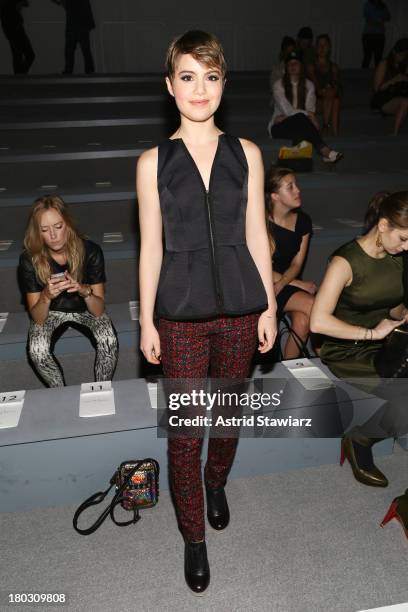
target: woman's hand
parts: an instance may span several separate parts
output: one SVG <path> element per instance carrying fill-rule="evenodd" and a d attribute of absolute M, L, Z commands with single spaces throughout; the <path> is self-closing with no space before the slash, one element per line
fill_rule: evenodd
<path fill-rule="evenodd" d="M 402 74 L 397 74 L 396 76 L 391 79 L 387 81 L 383 82 L 379 88 L 381 90 L 385 90 L 392 86 L 397 84 L 400 82 L 404 82 L 408 81 L 408 77 L 406 75 Z"/>
<path fill-rule="evenodd" d="M 408 78 L 406 75 L 402 74 L 397 74 L 391 81 L 391 83 L 395 84 L 400 82 L 404 82 L 408 80 Z"/>
<path fill-rule="evenodd" d="M 315 295 L 318 289 L 316 284 L 312 281 L 305 281 L 297 279 L 296 279 L 289 284 L 296 287 L 297 287 L 303 290 L 312 295 Z"/>
<path fill-rule="evenodd" d="M 82 297 L 86 297 L 88 293 L 88 289 L 89 285 L 82 284 L 75 280 L 66 270 L 65 275 L 69 285 L 67 289 L 67 293 L 72 293 L 76 292 Z"/>
<path fill-rule="evenodd" d="M 259 318 L 258 323 L 258 333 L 259 345 L 258 349 L 260 353 L 265 353 L 273 347 L 277 333 L 277 324 L 276 313 L 272 311 L 267 310 L 262 313 Z"/>
<path fill-rule="evenodd" d="M 86 307 L 89 313 L 98 318 L 104 314 L 105 310 L 105 302 L 104 283 L 97 283 L 92 285 L 79 283 L 66 271 L 65 274 L 68 284 L 67 293 L 76 293 L 85 300 Z"/>
<path fill-rule="evenodd" d="M 389 319 L 383 319 L 376 327 L 372 329 L 373 334 L 372 335 L 372 340 L 379 340 L 383 339 L 404 322 L 404 320 L 397 321 Z"/>
<path fill-rule="evenodd" d="M 158 332 L 156 328 L 153 323 L 141 326 L 140 349 L 148 362 L 154 364 L 160 364 L 161 354 L 160 344 L 160 340 Z"/>
<path fill-rule="evenodd" d="M 320 126 L 318 121 L 314 113 L 310 112 L 307 112 L 307 115 L 309 119 L 318 131 L 320 131 Z"/>
<path fill-rule="evenodd" d="M 403 321 L 404 323 L 408 321 L 408 309 L 402 304 L 401 304 L 389 310 L 389 318 L 393 319 L 394 320 Z"/>
<path fill-rule="evenodd" d="M 57 278 L 50 277 L 47 284 L 44 288 L 42 292 L 48 300 L 52 300 L 59 296 L 63 292 L 68 289 L 70 285 L 70 281 L 65 277 L 61 277 Z"/>
<path fill-rule="evenodd" d="M 285 285 L 280 278 L 278 281 L 274 282 L 273 287 L 275 296 L 279 295 L 280 291 L 284 288 Z"/>

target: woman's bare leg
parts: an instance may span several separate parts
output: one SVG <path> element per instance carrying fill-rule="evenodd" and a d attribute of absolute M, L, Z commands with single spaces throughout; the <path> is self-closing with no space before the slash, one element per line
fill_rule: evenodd
<path fill-rule="evenodd" d="M 394 131 L 394 135 L 398 134 L 402 125 L 406 118 L 408 113 L 408 98 L 403 98 L 401 102 L 398 110 L 395 116 Z"/>
<path fill-rule="evenodd" d="M 288 314 L 291 321 L 291 325 L 294 331 L 304 343 L 306 342 L 310 331 L 310 314 L 314 300 L 313 296 L 303 291 L 299 291 L 291 296 L 284 308 L 284 312 Z M 298 357 L 300 353 L 300 350 L 298 345 L 291 335 L 289 335 L 284 350 L 284 359 L 293 359 Z"/>
<path fill-rule="evenodd" d="M 325 93 L 323 99 L 323 118 L 324 126 L 326 129 L 331 126 L 332 114 L 333 104 L 335 97 L 335 93 L 333 89 L 328 89 Z"/>
<path fill-rule="evenodd" d="M 397 97 L 399 98 L 394 98 L 385 104 L 383 105 L 382 109 L 385 114 L 391 114 L 395 116 L 394 127 L 393 135 L 398 135 L 400 128 L 406 117 L 408 112 L 408 98 Z"/>
<path fill-rule="evenodd" d="M 340 104 L 340 98 L 336 97 L 333 102 L 332 111 L 332 116 L 331 120 L 333 133 L 334 136 L 337 136 L 339 132 L 339 126 Z"/>

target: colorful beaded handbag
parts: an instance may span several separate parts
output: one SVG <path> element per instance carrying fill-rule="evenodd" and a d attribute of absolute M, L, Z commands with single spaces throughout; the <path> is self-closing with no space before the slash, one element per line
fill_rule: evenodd
<path fill-rule="evenodd" d="M 76 511 L 73 520 L 74 529 L 81 535 L 88 535 L 96 531 L 109 514 L 112 521 L 119 526 L 127 526 L 140 520 L 139 510 L 153 507 L 157 504 L 159 493 L 159 465 L 156 460 L 149 458 L 140 460 L 131 460 L 122 462 L 110 480 L 110 486 L 105 491 L 95 493 L 81 504 Z M 78 528 L 78 517 L 88 508 L 102 502 L 113 486 L 117 488 L 112 500 L 92 526 L 86 529 Z M 133 519 L 126 521 L 118 521 L 114 515 L 115 508 L 119 503 L 123 509 L 133 512 Z"/>

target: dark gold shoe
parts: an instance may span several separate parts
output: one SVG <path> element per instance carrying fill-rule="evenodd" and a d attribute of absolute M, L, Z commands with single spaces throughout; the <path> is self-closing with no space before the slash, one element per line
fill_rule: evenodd
<path fill-rule="evenodd" d="M 372 460 L 372 454 L 370 457 L 370 463 L 373 464 L 369 467 L 359 465 L 355 450 L 355 445 L 359 445 L 367 450 L 371 455 L 371 447 L 376 440 L 360 437 L 357 441 L 350 437 L 342 438 L 340 464 L 342 466 L 346 458 L 347 459 L 352 469 L 354 477 L 361 483 L 369 486 L 382 487 L 388 486 L 388 481 L 384 474 L 375 466 Z"/>
<path fill-rule="evenodd" d="M 395 498 L 391 504 L 389 509 L 381 523 L 381 527 L 384 527 L 391 519 L 396 518 L 400 522 L 404 530 L 406 536 L 408 539 L 408 488 L 403 495 L 399 496 Z"/>

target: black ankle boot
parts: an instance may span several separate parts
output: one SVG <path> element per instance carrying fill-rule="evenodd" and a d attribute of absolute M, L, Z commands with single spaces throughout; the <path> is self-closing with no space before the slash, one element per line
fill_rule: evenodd
<path fill-rule="evenodd" d="M 372 447 L 375 443 L 380 441 L 380 439 L 368 438 L 361 436 L 347 436 L 342 440 L 341 451 L 341 456 L 340 463 L 342 466 L 346 458 L 349 462 L 355 478 L 361 483 L 369 486 L 384 487 L 388 486 L 388 481 L 384 474 L 375 466 L 372 454 Z"/>
<path fill-rule="evenodd" d="M 185 541 L 185 562 L 184 566 L 186 583 L 195 594 L 200 595 L 204 593 L 210 582 L 210 573 L 207 555 L 206 542 L 191 542 Z"/>
<path fill-rule="evenodd" d="M 206 486 L 207 502 L 207 518 L 212 528 L 216 530 L 222 530 L 226 528 L 229 523 L 230 515 L 224 487 L 210 488 Z"/>

